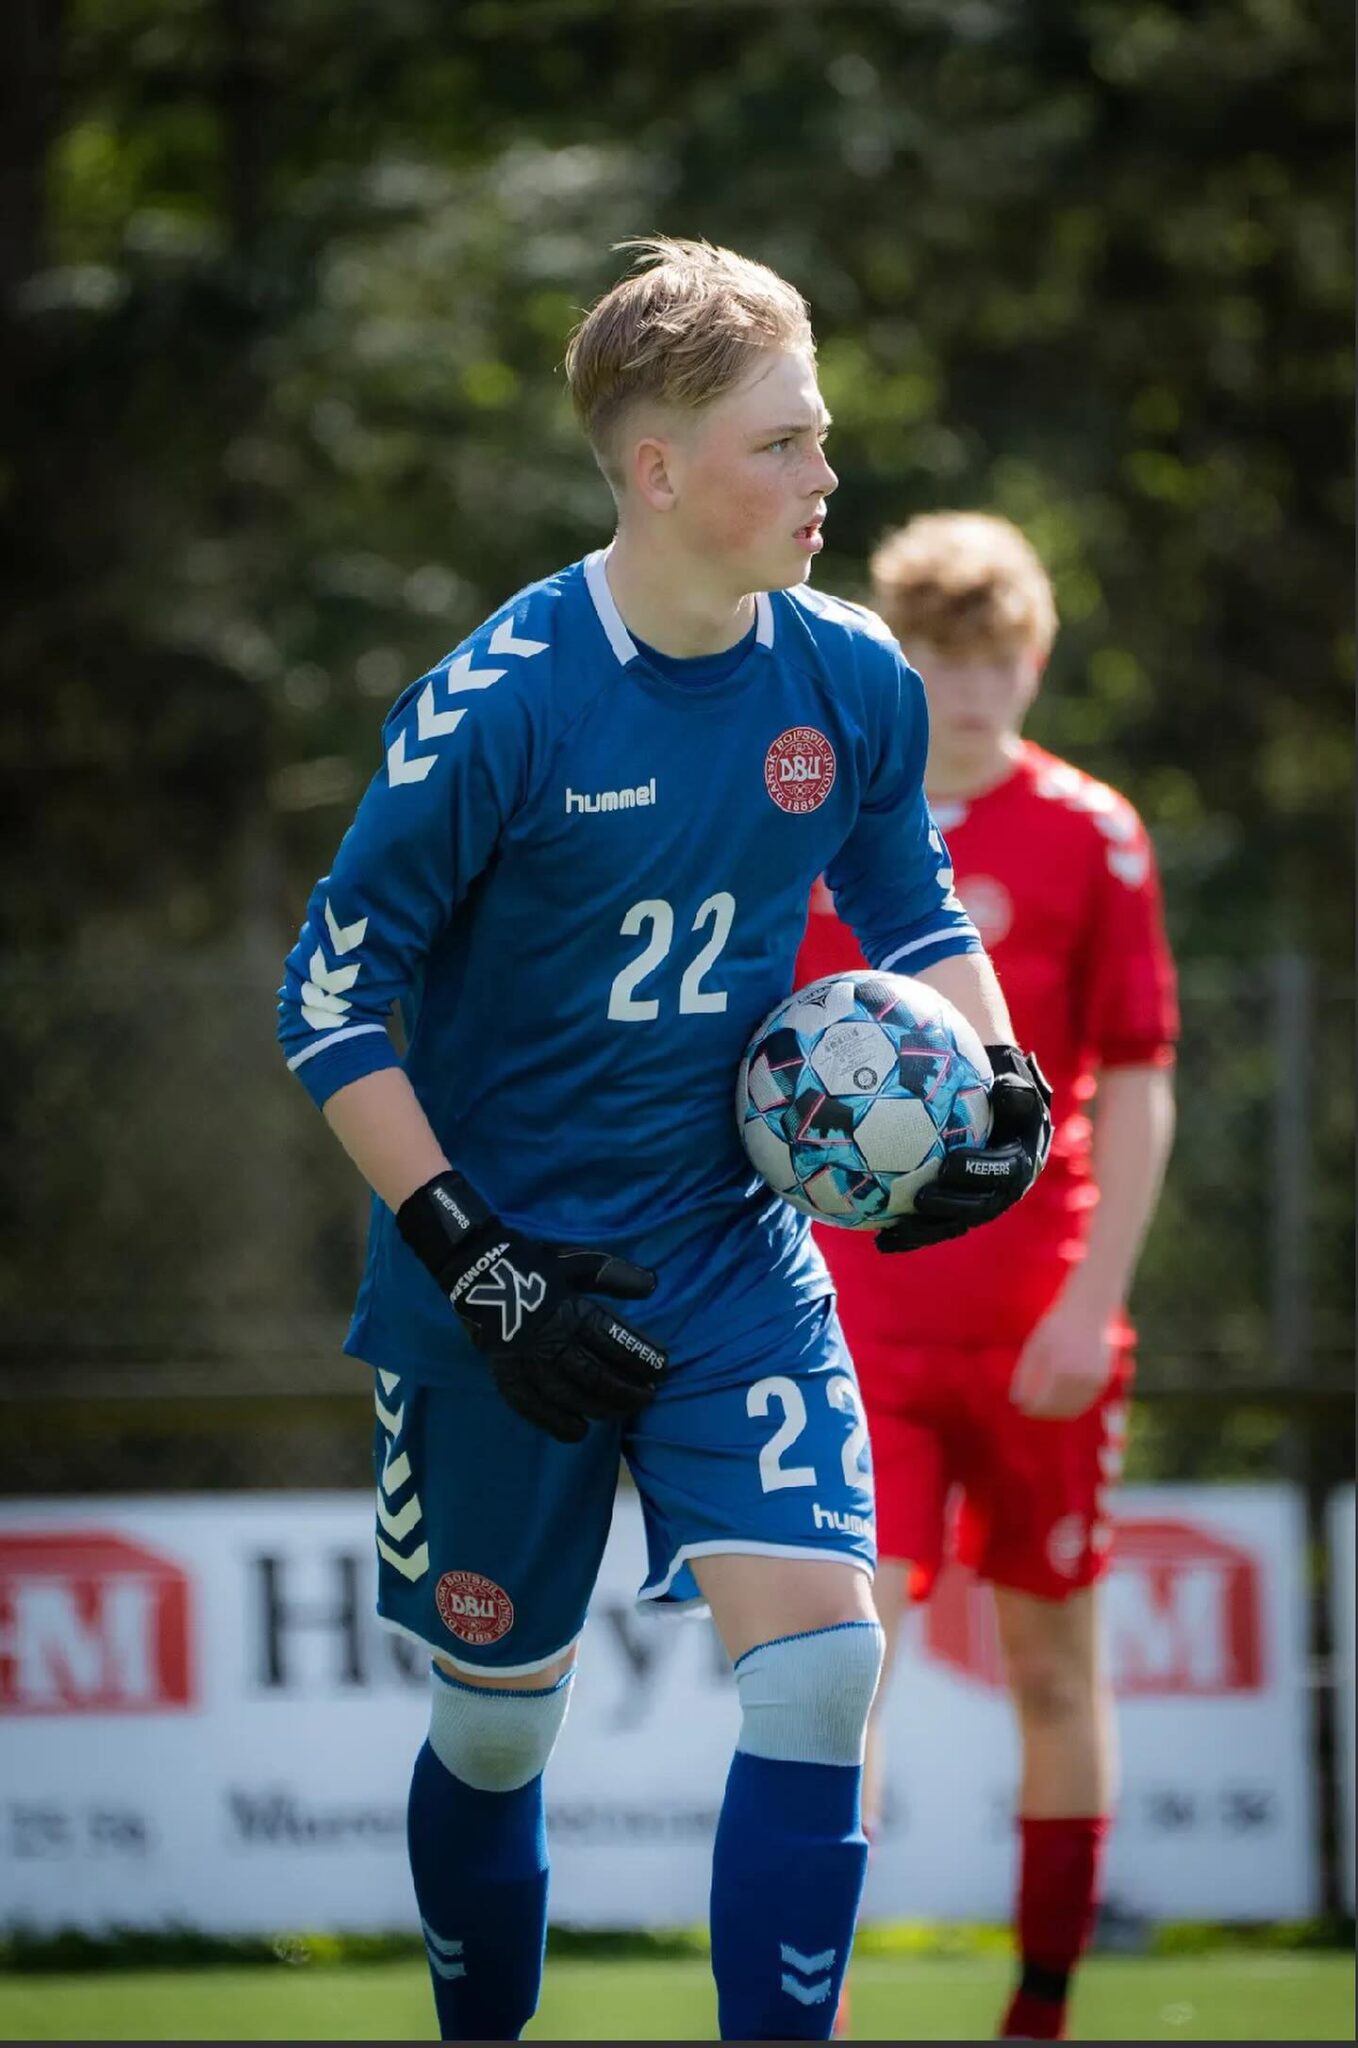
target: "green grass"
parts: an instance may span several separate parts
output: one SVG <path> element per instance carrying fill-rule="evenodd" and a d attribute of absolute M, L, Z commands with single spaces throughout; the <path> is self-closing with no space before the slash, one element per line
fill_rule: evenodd
<path fill-rule="evenodd" d="M 0 1976 L 0 2040 L 412 2040 L 433 2038 L 432 2005 L 423 1966 L 413 1962 Z M 1201 1956 L 1092 1959 L 1081 1976 L 1073 2033 L 1090 2040 L 1354 2040 L 1354 1962 L 1343 1954 L 1280 1954 L 1225 1949 Z M 715 2039 L 715 2009 L 707 1963 L 696 1958 L 663 1961 L 558 1959 L 549 1966 L 542 2007 L 527 2036 L 538 2040 Z M 861 2039 L 985 2040 L 992 2032 L 1010 1974 L 1002 1957 L 943 1958 L 866 1955 L 853 1968 L 853 2032 Z"/>

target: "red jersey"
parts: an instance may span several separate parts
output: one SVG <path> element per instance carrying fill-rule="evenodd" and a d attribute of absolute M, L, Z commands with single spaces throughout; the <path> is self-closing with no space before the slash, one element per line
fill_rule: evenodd
<path fill-rule="evenodd" d="M 1047 1167 L 1028 1197 L 995 1223 L 934 1249 L 883 1259 L 867 1234 L 818 1227 L 816 1231 L 842 1296 L 854 1348 L 902 1343 L 961 1346 L 1021 1343 L 1059 1291 L 1069 1266 L 1080 1258 L 1097 1192 L 1090 1178 L 1090 1105 L 1100 1067 L 1171 1064 L 1178 1023 L 1174 969 L 1164 934 L 1158 880 L 1149 840 L 1134 808 L 1113 790 L 1025 741 L 1013 773 L 979 797 L 932 806 L 955 865 L 957 889 L 996 967 L 1021 1047 L 1034 1049 L 1053 1087 L 1054 1140 Z M 816 883 L 794 985 L 865 963 L 851 933 L 837 918 L 826 885 Z"/>

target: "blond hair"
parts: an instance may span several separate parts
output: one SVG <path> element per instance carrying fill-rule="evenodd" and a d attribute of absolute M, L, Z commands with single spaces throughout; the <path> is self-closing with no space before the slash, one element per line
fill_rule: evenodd
<path fill-rule="evenodd" d="M 1006 519 L 987 514 L 949 512 L 921 515 L 887 536 L 872 555 L 870 564 L 874 602 L 900 641 L 922 641 L 947 654 L 1006 653 L 1031 649 L 1046 658 L 1056 633 L 1057 615 L 1050 581 L 1037 553 L 1019 529 Z"/>
<path fill-rule="evenodd" d="M 571 399 L 604 473 L 616 488 L 620 480 L 616 430 L 626 410 L 644 398 L 687 410 L 699 410 L 739 383 L 761 351 L 771 348 L 815 352 L 807 306 L 797 290 L 764 265 L 707 242 L 655 236 L 614 245 L 637 252 L 632 270 L 588 310 L 570 337 L 564 360 Z"/>

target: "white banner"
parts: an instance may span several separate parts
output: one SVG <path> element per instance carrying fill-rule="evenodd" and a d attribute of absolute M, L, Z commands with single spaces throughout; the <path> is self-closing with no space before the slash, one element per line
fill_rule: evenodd
<path fill-rule="evenodd" d="M 1358 1762 L 1355 1757 L 1358 1701 L 1355 1682 L 1355 1488 L 1340 1489 L 1330 1500 L 1328 1522 L 1330 1577 L 1330 1608 L 1335 1680 L 1336 1758 L 1339 1780 L 1338 1826 L 1344 1899 L 1348 1912 L 1355 1910 L 1355 1832 L 1358 1825 Z"/>
<path fill-rule="evenodd" d="M 0 1511 L 0 1918 L 41 1926 L 184 1922 L 219 1931 L 413 1926 L 404 1840 L 405 1787 L 428 1717 L 423 1653 L 375 1622 L 369 1500 L 357 1493 L 13 1504 Z M 1315 1834 L 1309 1771 L 1300 1506 L 1285 1489 L 1220 1487 L 1128 1490 L 1106 1599 L 1111 1661 L 1120 1693 L 1124 1790 L 1110 1866 L 1110 1897 L 1153 1918 L 1302 1916 L 1315 1907 Z M 580 1680 L 548 1781 L 556 1920 L 612 1926 L 692 1924 L 705 1918 L 711 1837 L 737 1721 L 734 1688 L 710 1624 L 635 1609 L 645 1556 L 636 1499 L 623 1494 L 583 1646 Z M 955 1577 L 911 1624 L 891 1694 L 890 1808 L 870 1877 L 869 1916 L 1004 1919 L 1011 1905 L 1015 1747 L 997 1667 L 988 1595 Z"/>

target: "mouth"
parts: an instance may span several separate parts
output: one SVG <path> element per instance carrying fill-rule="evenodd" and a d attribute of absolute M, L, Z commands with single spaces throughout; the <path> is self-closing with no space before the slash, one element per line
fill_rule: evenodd
<path fill-rule="evenodd" d="M 824 522 L 825 514 L 820 510 L 809 521 L 794 531 L 793 538 L 800 546 L 812 553 L 818 552 L 824 547 L 820 529 Z"/>

